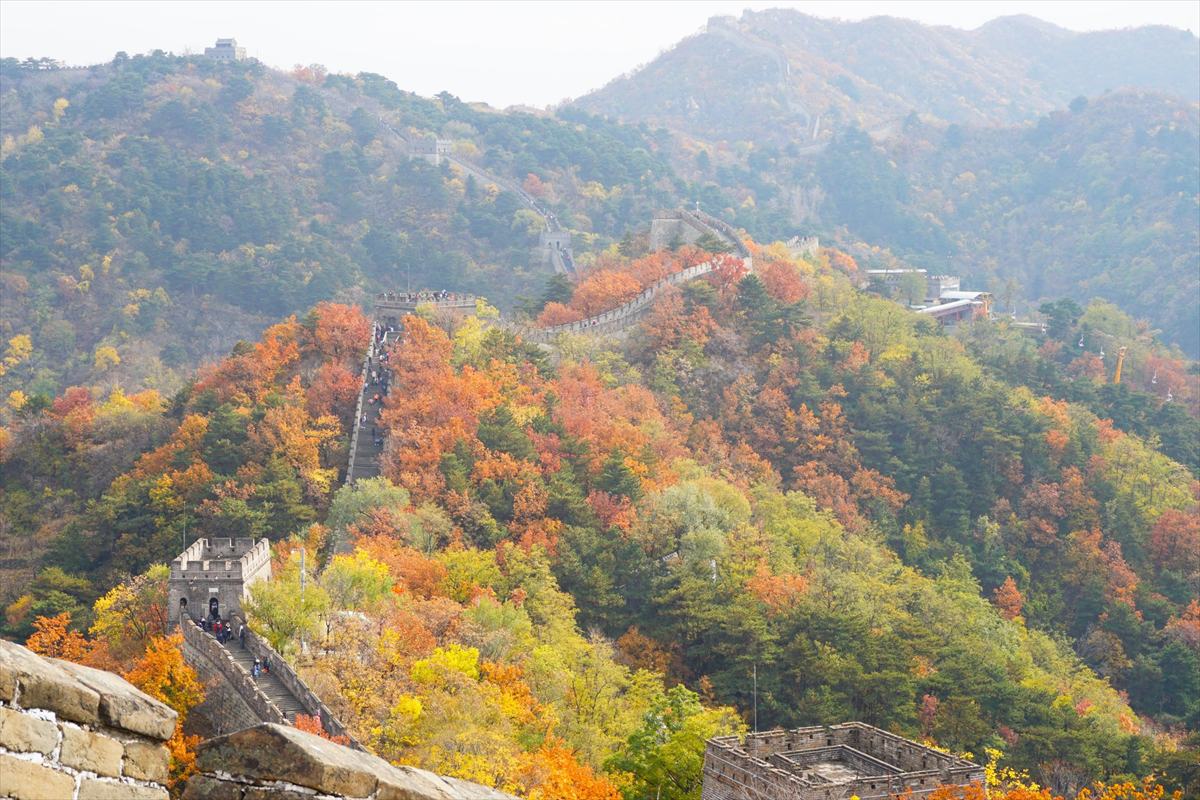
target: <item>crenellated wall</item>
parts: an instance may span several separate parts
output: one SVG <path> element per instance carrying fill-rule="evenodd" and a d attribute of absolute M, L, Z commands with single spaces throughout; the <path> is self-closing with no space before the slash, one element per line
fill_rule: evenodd
<path fill-rule="evenodd" d="M 810 258 L 817 255 L 820 248 L 819 238 L 815 236 L 792 236 L 785 244 L 790 254 L 794 257 Z"/>
<path fill-rule="evenodd" d="M 786 797 L 792 800 L 843 800 L 856 796 L 862 800 L 881 800 L 903 794 L 919 800 L 944 785 L 965 785 L 983 782 L 983 768 L 968 761 L 940 752 L 863 723 L 854 722 L 837 725 L 753 733 L 742 740 L 735 736 L 715 737 L 706 744 L 701 800 L 760 800 L 764 797 Z M 808 775 L 804 770 L 820 763 L 835 763 L 846 766 L 855 777 L 837 780 Z"/>
<path fill-rule="evenodd" d="M 533 341 L 546 342 L 552 341 L 555 336 L 564 333 L 580 333 L 603 334 L 614 333 L 629 327 L 631 323 L 649 308 L 654 301 L 666 288 L 688 281 L 712 271 L 714 267 L 713 262 L 704 262 L 662 279 L 643 290 L 639 295 L 621 306 L 596 316 L 570 323 L 544 328 L 532 328 L 521 331 L 525 337 Z"/>
<path fill-rule="evenodd" d="M 333 736 L 345 736 L 354 749 L 364 749 L 350 733 L 348 729 L 335 717 L 333 713 L 304 682 L 290 665 L 265 641 L 247 628 L 245 632 L 245 646 L 255 657 L 271 664 L 271 672 L 304 707 L 306 714 L 320 718 L 324 731 Z"/>
<path fill-rule="evenodd" d="M 220 728 L 227 732 L 261 722 L 287 723 L 285 715 L 276 707 L 253 679 L 236 661 L 227 648 L 195 624 L 185 622 L 179 626 L 185 642 L 184 653 L 185 659 L 196 669 L 207 685 L 220 682 L 233 691 L 253 716 L 247 717 L 242 707 L 232 706 L 217 712 L 213 720 L 213 728 Z"/>
<path fill-rule="evenodd" d="M 181 617 L 200 618 L 209 614 L 209 602 L 215 598 L 222 617 L 241 612 L 241 604 L 252 584 L 270 577 L 270 543 L 264 538 L 256 542 L 249 538 L 200 538 L 173 560 L 170 566 L 168 613 L 170 622 L 178 622 Z"/>
<path fill-rule="evenodd" d="M 705 234 L 704 230 L 687 223 L 679 211 L 657 213 L 651 221 L 649 244 L 651 251 L 668 249 L 674 244 L 689 245 L 694 244 Z"/>

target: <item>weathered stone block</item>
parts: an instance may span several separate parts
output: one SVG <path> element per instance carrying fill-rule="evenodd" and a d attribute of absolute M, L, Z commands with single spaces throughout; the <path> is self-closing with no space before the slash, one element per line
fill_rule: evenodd
<path fill-rule="evenodd" d="M 437 776 L 432 773 L 422 771 L 428 777 L 436 777 L 447 785 L 451 796 L 460 800 L 512 800 L 512 796 L 493 788 L 456 778 L 443 776 Z"/>
<path fill-rule="evenodd" d="M 245 776 L 260 781 L 282 780 L 333 795 L 353 798 L 366 798 L 375 790 L 377 782 L 372 770 L 364 766 L 362 758 L 370 758 L 386 768 L 387 763 L 290 727 L 274 724 L 262 725 L 204 742 L 198 750 L 197 767 L 200 772 L 223 772 L 236 776 Z"/>
<path fill-rule="evenodd" d="M 15 684 L 21 707 L 46 709 L 73 721 L 85 723 L 99 722 L 100 697 L 97 692 L 81 683 L 73 676 L 58 666 L 62 662 L 43 658 L 17 644 L 0 639 L 0 686 Z"/>
<path fill-rule="evenodd" d="M 7 664 L 4 652 L 0 650 L 0 701 L 11 702 L 15 695 L 17 684 L 17 676 L 15 671 Z"/>
<path fill-rule="evenodd" d="M 165 746 L 152 744 L 144 742 L 129 742 L 124 745 L 125 756 L 123 764 L 123 775 L 137 779 L 163 784 L 168 780 L 169 755 Z"/>
<path fill-rule="evenodd" d="M 57 772 L 52 769 L 5 754 L 0 754 L 0 796 L 11 797 L 15 800 L 61 800 L 72 797 L 75 789 L 75 781 L 73 777 L 64 773 Z"/>
<path fill-rule="evenodd" d="M 409 767 L 393 767 L 379 776 L 378 800 L 452 800 L 454 793 L 444 777 L 422 770 Z"/>
<path fill-rule="evenodd" d="M 177 713 L 166 705 L 142 692 L 119 676 L 112 673 L 64 661 L 54 661 L 81 683 L 98 693 L 100 700 L 100 712 L 102 720 L 108 725 L 164 741 L 170 738 L 175 728 Z"/>
<path fill-rule="evenodd" d="M 80 789 L 76 800 L 169 800 L 168 792 L 164 788 L 135 785 L 101 779 L 85 777 L 81 779 Z"/>
<path fill-rule="evenodd" d="M 204 742 L 198 751 L 197 766 L 202 773 L 224 773 L 258 786 L 246 786 L 243 800 L 287 800 L 307 796 L 302 792 L 261 785 L 274 781 L 282 781 L 329 795 L 346 798 L 372 797 L 376 800 L 516 800 L 510 795 L 466 781 L 441 777 L 433 773 L 408 767 L 396 767 L 373 755 L 336 744 L 288 726 L 262 724 L 255 727 Z M 214 791 L 211 774 L 190 779 L 184 800 L 198 800 L 211 796 L 205 791 Z M 240 800 L 235 794 L 219 795 L 219 800 Z"/>
<path fill-rule="evenodd" d="M 51 722 L 39 719 L 12 709 L 0 708 L 0 744 L 10 750 L 22 752 L 38 752 L 48 755 L 58 743 L 58 732 L 56 726 Z"/>
<path fill-rule="evenodd" d="M 124 749 L 121 743 L 106 736 L 77 728 L 64 726 L 60 762 L 76 769 L 94 772 L 100 775 L 116 777 L 120 775 L 122 757 Z"/>
<path fill-rule="evenodd" d="M 210 776 L 197 774 L 189 778 L 182 800 L 242 800 L 242 785 L 234 782 L 220 780 Z"/>

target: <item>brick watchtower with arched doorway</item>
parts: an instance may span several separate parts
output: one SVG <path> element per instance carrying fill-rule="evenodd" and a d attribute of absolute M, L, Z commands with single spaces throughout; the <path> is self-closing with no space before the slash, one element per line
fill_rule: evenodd
<path fill-rule="evenodd" d="M 232 615 L 242 615 L 242 602 L 248 595 L 248 588 L 256 582 L 271 578 L 271 558 L 269 542 L 264 538 L 256 542 L 250 538 L 201 538 L 172 561 L 169 583 L 169 619 L 173 623 L 187 617 L 198 619 L 216 613 L 226 620 Z"/>

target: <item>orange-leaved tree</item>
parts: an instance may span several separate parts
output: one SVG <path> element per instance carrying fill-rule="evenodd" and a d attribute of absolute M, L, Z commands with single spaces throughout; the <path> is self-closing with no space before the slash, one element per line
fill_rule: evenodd
<path fill-rule="evenodd" d="M 587 318 L 620 306 L 637 296 L 642 288 L 637 279 L 627 274 L 608 270 L 600 270 L 589 275 L 578 285 L 571 299 L 570 307 Z"/>
<path fill-rule="evenodd" d="M 1127 781 L 1119 783 L 1109 784 L 1098 782 L 1092 786 L 1081 790 L 1077 796 L 1076 800 L 1184 800 L 1182 791 L 1167 792 L 1164 787 L 1154 782 L 1153 778 L 1147 778 L 1140 782 Z"/>
<path fill-rule="evenodd" d="M 1024 598 L 1010 575 L 994 593 L 994 600 L 997 607 L 1005 618 L 1011 620 L 1020 616 L 1023 606 Z"/>
<path fill-rule="evenodd" d="M 176 711 L 178 715 L 175 732 L 167 744 L 171 754 L 170 774 L 171 786 L 178 785 L 195 771 L 195 750 L 199 743 L 199 737 L 184 734 L 183 727 L 189 712 L 204 699 L 204 688 L 194 669 L 184 661 L 182 651 L 182 634 L 176 633 L 169 636 L 153 637 L 142 656 L 123 676 L 131 683 Z"/>
<path fill-rule="evenodd" d="M 539 326 L 548 327 L 566 324 L 582 319 L 584 315 L 579 311 L 559 302 L 554 301 L 547 303 L 538 317 L 537 322 Z"/>
<path fill-rule="evenodd" d="M 619 800 L 621 793 L 606 777 L 597 774 L 590 766 L 580 763 L 572 752 L 560 742 L 552 740 L 542 744 L 540 749 L 527 756 L 519 779 L 529 800 Z"/>
<path fill-rule="evenodd" d="M 368 344 L 371 333 L 371 323 L 359 307 L 323 301 L 313 308 L 306 322 L 310 327 L 316 351 L 329 359 L 337 361 L 357 360 L 361 357 Z"/>
<path fill-rule="evenodd" d="M 346 745 L 350 744 L 350 738 L 344 735 L 330 735 L 325 729 L 319 716 L 302 714 L 297 714 L 294 725 L 299 730 L 314 734 L 320 737 L 338 744 Z"/>
<path fill-rule="evenodd" d="M 26 644 L 29 649 L 40 655 L 67 660 L 84 664 L 92 649 L 91 643 L 77 631 L 70 629 L 71 617 L 70 612 L 63 612 L 52 617 L 38 617 L 33 623 L 35 631 L 28 639 Z"/>

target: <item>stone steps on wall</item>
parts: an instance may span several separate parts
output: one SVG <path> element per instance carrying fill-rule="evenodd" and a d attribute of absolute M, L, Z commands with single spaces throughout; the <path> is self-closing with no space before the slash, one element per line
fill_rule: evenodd
<path fill-rule="evenodd" d="M 361 409 L 366 418 L 365 424 L 356 418 L 354 422 L 357 433 L 355 450 L 353 456 L 353 467 L 347 478 L 350 482 L 360 479 L 374 477 L 382 474 L 379 465 L 382 448 L 375 445 L 371 430 L 372 426 L 378 426 L 381 409 L 381 404 L 372 404 L 368 402 L 374 394 L 381 393 L 381 387 L 368 383 L 361 390 Z M 369 369 L 381 369 L 386 368 L 376 359 L 371 359 Z"/>
<path fill-rule="evenodd" d="M 257 680 L 257 685 L 276 707 L 284 714 L 288 721 L 294 724 L 297 713 L 306 713 L 305 709 L 276 676 L 270 673 L 262 673 Z M 234 659 L 250 675 L 255 657 L 234 638 L 224 645 Z"/>

